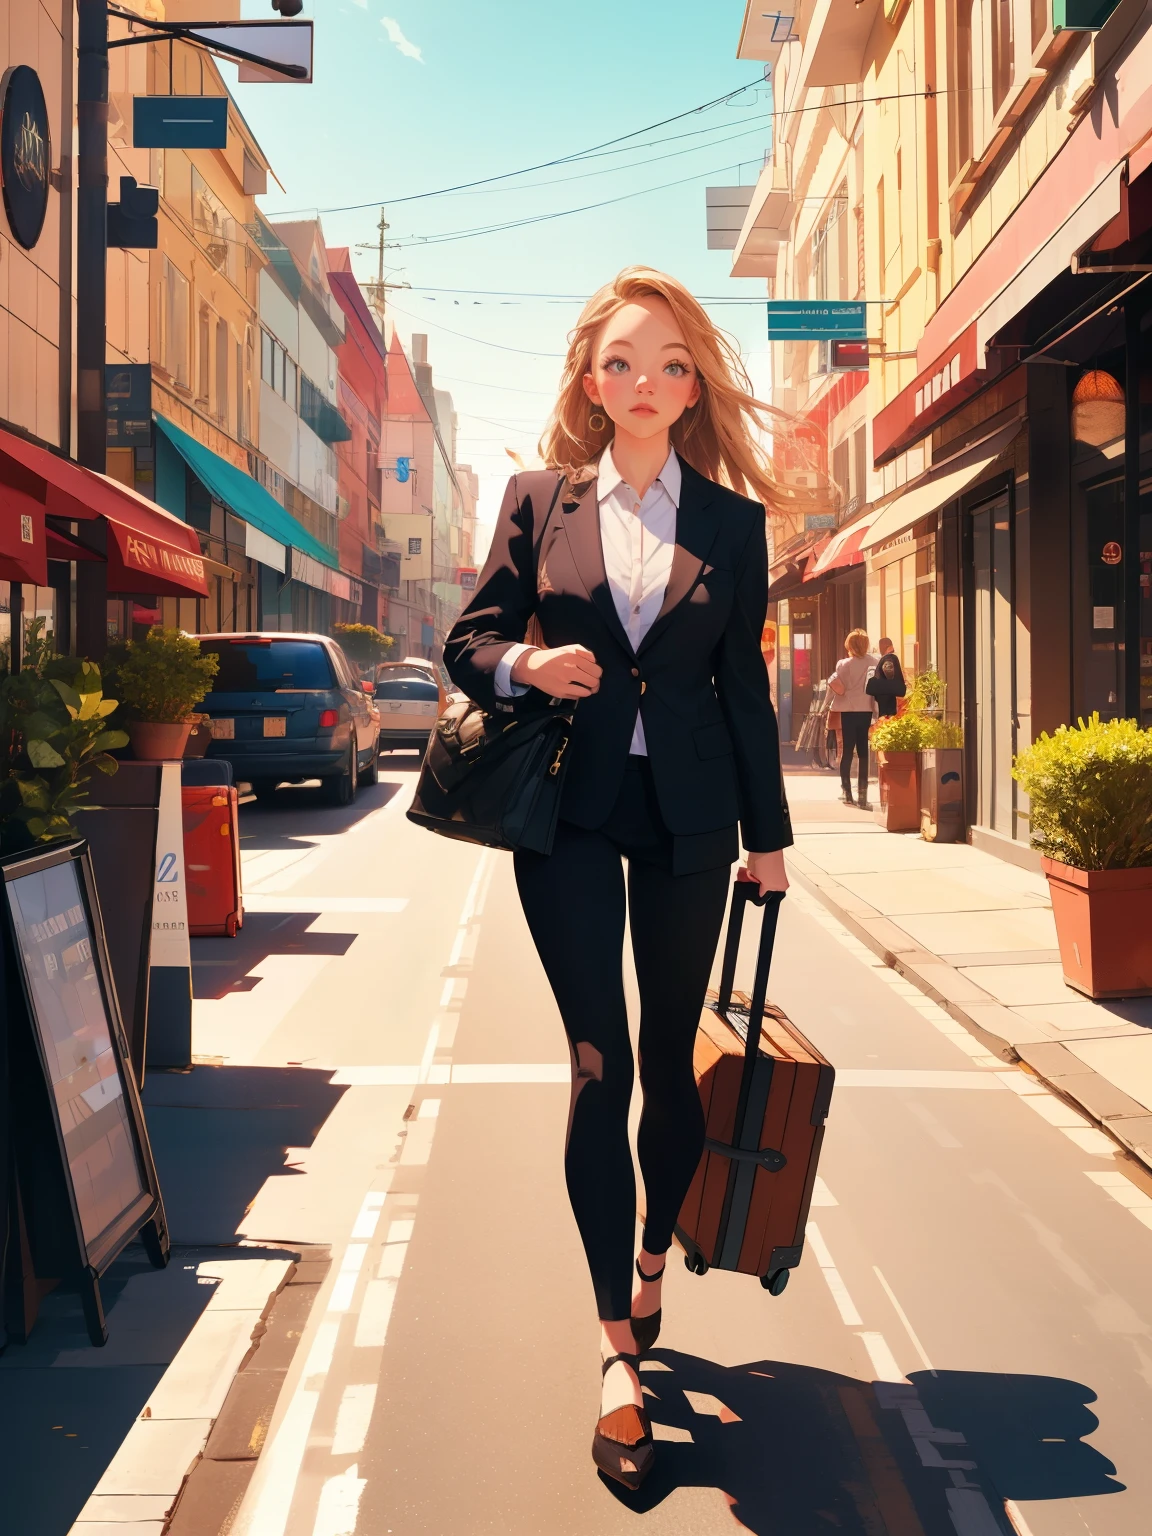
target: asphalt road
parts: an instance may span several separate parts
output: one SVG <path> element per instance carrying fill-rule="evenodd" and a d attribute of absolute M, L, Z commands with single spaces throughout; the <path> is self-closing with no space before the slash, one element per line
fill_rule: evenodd
<path fill-rule="evenodd" d="M 642 1374 L 659 1443 L 659 1466 L 637 1497 L 599 1479 L 588 1455 L 599 1384 L 594 1306 L 562 1184 L 566 1052 L 558 1019 L 517 905 L 509 858 L 435 838 L 403 820 L 415 759 L 396 754 L 349 812 L 321 808 L 308 791 L 283 792 L 274 807 L 244 807 L 241 826 L 253 909 L 241 940 L 198 945 L 198 1050 L 227 1064 L 305 1074 L 331 1094 L 307 1142 L 256 1191 L 238 1229 L 253 1237 L 333 1243 L 335 1280 L 310 1322 L 236 1530 L 264 1536 L 584 1536 L 643 1530 L 699 1536 L 739 1529 L 778 1536 L 857 1532 L 864 1536 L 1133 1536 L 1151 1528 L 1152 1185 L 1109 1141 L 1019 1071 L 989 1056 L 941 1011 L 879 963 L 797 889 L 783 908 L 771 993 L 839 1069 L 804 1260 L 779 1299 L 742 1276 L 689 1274 L 674 1253 L 664 1294 L 665 1332 Z"/>

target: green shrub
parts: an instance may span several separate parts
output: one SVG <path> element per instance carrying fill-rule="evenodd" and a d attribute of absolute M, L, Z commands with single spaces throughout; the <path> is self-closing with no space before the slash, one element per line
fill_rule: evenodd
<path fill-rule="evenodd" d="M 935 744 L 931 739 L 932 727 L 938 722 L 928 721 L 914 711 L 908 710 L 901 714 L 884 718 L 872 729 L 871 744 L 875 750 L 889 753 L 898 752 L 917 752 Z"/>
<path fill-rule="evenodd" d="M 964 744 L 963 728 L 959 724 L 941 719 L 931 719 L 924 722 L 928 728 L 925 749 L 953 749 L 962 748 Z"/>
<path fill-rule="evenodd" d="M 25 665 L 20 672 L 0 677 L 0 851 L 17 851 L 43 841 L 77 835 L 70 814 L 86 796 L 84 785 L 94 770 L 113 775 L 118 765 L 108 752 L 127 744 L 127 734 L 107 728 L 107 717 L 117 708 L 117 700 L 104 697 L 100 670 L 95 664 L 78 658 L 56 656 L 34 619 L 24 642 Z"/>
<path fill-rule="evenodd" d="M 179 629 L 151 626 L 144 640 L 131 640 L 119 648 L 115 663 L 115 685 L 128 718 L 157 723 L 182 723 L 210 690 L 220 663 L 214 654 L 201 655 L 200 641 Z"/>
<path fill-rule="evenodd" d="M 907 708 L 918 712 L 925 710 L 942 708 L 947 685 L 936 670 L 929 670 L 916 675 L 907 697 Z"/>
<path fill-rule="evenodd" d="M 1087 722 L 1080 718 L 1076 727 L 1060 726 L 1052 736 L 1046 733 L 1014 759 L 1013 775 L 1030 798 L 1032 845 L 1052 858 L 1087 871 L 1152 865 L 1152 730 L 1143 730 L 1132 720 L 1101 721 L 1095 712 Z"/>
<path fill-rule="evenodd" d="M 367 624 L 335 624 L 333 628 L 333 635 L 350 659 L 358 665 L 369 666 L 387 659 L 394 645 L 394 638 Z"/>

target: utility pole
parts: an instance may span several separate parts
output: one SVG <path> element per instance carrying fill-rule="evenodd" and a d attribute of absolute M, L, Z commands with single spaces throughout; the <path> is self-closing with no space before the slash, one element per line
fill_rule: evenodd
<path fill-rule="evenodd" d="M 377 227 L 379 239 L 374 242 L 359 243 L 356 249 L 375 251 L 378 256 L 378 274 L 376 282 L 365 284 L 369 300 L 376 310 L 382 325 L 385 315 L 387 290 L 410 288 L 409 282 L 391 283 L 385 281 L 384 250 L 399 248 L 397 242 L 386 242 L 385 235 L 390 226 L 386 219 L 385 211 L 382 206 Z"/>
<path fill-rule="evenodd" d="M 77 457 L 82 466 L 103 472 L 106 466 L 107 442 L 105 383 L 106 333 L 108 150 L 107 142 L 109 26 L 107 0 L 77 0 L 78 44 L 77 318 L 76 323 L 78 420 Z"/>

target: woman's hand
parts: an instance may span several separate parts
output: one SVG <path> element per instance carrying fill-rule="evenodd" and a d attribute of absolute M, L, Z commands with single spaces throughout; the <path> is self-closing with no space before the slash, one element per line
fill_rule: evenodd
<path fill-rule="evenodd" d="M 783 850 L 771 852 L 747 853 L 745 867 L 748 878 L 757 882 L 759 886 L 759 893 L 762 897 L 770 892 L 785 892 L 789 886 Z"/>
<path fill-rule="evenodd" d="M 552 649 L 537 648 L 523 653 L 512 666 L 512 681 L 531 685 L 553 698 L 578 699 L 595 693 L 599 687 L 601 669 L 591 651 L 576 643 Z"/>

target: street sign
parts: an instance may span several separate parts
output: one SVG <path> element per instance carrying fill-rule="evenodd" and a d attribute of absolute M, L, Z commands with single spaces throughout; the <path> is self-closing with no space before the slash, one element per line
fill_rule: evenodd
<path fill-rule="evenodd" d="M 771 300 L 767 303 L 769 339 L 773 341 L 788 340 L 814 341 L 839 339 L 866 340 L 866 306 L 863 302 L 824 300 Z"/>
<path fill-rule="evenodd" d="M 139 148 L 206 149 L 223 149 L 227 147 L 228 99 L 224 96 L 169 96 L 134 97 L 133 106 L 133 146 Z"/>
<path fill-rule="evenodd" d="M 274 22 L 244 21 L 208 24 L 189 24 L 182 29 L 190 41 L 198 42 L 238 64 L 238 80 L 242 83 L 311 83 L 313 67 L 313 23 L 309 20 L 293 21 L 281 20 Z"/>

